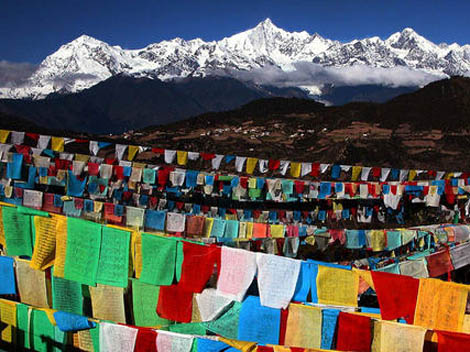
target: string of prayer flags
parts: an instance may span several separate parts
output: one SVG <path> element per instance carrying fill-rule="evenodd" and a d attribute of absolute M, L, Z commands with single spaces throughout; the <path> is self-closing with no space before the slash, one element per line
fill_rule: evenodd
<path fill-rule="evenodd" d="M 14 259 L 9 257 L 0 256 L 0 295 L 16 294 L 15 274 L 14 271 Z"/>
<path fill-rule="evenodd" d="M 238 337 L 239 340 L 248 341 L 255 341 L 261 344 L 279 344 L 281 320 L 281 313 L 280 309 L 275 309 L 262 305 L 259 297 L 251 296 L 247 296 L 245 300 L 243 301 L 239 316 Z"/>
<path fill-rule="evenodd" d="M 64 278 L 82 283 L 93 287 L 96 283 L 96 278 L 98 267 L 99 258 L 102 234 L 102 225 L 90 221 L 69 217 L 67 219 L 67 233 L 66 250 Z"/>
<path fill-rule="evenodd" d="M 245 294 L 253 280 L 257 269 L 256 258 L 256 253 L 248 251 L 223 246 L 221 250 L 221 263 L 220 274 L 217 283 L 217 294 L 241 302 Z"/>
<path fill-rule="evenodd" d="M 296 284 L 300 269 L 300 261 L 288 258 L 260 253 L 256 253 L 257 271 L 258 269 L 257 278 L 261 304 L 264 306 L 274 308 L 286 308 L 290 302 L 294 294 Z"/>
<path fill-rule="evenodd" d="M 144 283 L 150 284 L 158 286 L 163 285 L 172 285 L 175 275 L 176 263 L 177 241 L 171 238 L 167 238 L 152 234 L 142 233 L 141 235 L 142 269 L 140 276 L 140 280 Z"/>
<path fill-rule="evenodd" d="M 126 288 L 128 285 L 129 261 L 129 251 L 131 235 L 131 232 L 108 226 L 102 226 L 102 236 L 99 259 L 96 279 L 97 283 Z"/>
<path fill-rule="evenodd" d="M 383 272 L 372 271 L 371 273 L 374 285 L 381 311 L 382 319 L 391 320 L 402 318 L 406 320 L 408 324 L 413 324 L 415 314 L 415 310 L 418 294 L 419 280 L 411 277 Z"/>
<path fill-rule="evenodd" d="M 322 304 L 350 306 L 357 306 L 357 296 L 359 285 L 359 277 L 355 271 L 338 268 L 337 267 L 318 265 L 318 272 L 316 280 L 318 299 L 318 303 Z"/>

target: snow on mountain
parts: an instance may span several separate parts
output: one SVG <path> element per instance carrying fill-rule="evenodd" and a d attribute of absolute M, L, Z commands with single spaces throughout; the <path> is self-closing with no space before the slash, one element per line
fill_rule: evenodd
<path fill-rule="evenodd" d="M 385 40 L 375 37 L 367 38 L 344 43 L 324 38 L 316 33 L 311 35 L 305 31 L 299 32 L 289 32 L 279 28 L 268 18 L 253 28 L 218 41 L 206 42 L 200 39 L 186 40 L 179 38 L 149 45 L 143 49 L 127 50 L 84 35 L 61 47 L 42 62 L 37 70 L 22 87 L 0 88 L 0 98 L 42 98 L 53 92 L 76 92 L 90 87 L 114 75 L 125 74 L 155 78 L 165 80 L 190 76 L 202 76 L 218 74 L 231 75 L 235 72 L 249 72 L 253 70 L 274 67 L 285 72 L 294 71 L 296 63 L 307 62 L 327 67 L 341 68 L 360 64 L 370 67 L 385 68 L 404 67 L 440 76 L 445 75 L 470 75 L 470 45 L 446 44 L 435 44 L 418 34 L 411 27 L 393 34 Z M 313 81 L 311 86 L 316 86 Z"/>

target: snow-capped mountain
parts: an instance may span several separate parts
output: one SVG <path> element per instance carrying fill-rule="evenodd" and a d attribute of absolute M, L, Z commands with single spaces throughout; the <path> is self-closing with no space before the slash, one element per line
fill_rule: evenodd
<path fill-rule="evenodd" d="M 0 98 L 42 98 L 53 92 L 76 92 L 92 86 L 114 75 L 125 74 L 155 78 L 165 80 L 190 76 L 222 75 L 237 76 L 237 73 L 245 73 L 258 69 L 273 68 L 286 72 L 294 71 L 297 63 L 306 62 L 324 67 L 343 68 L 361 64 L 369 67 L 386 68 L 402 67 L 425 72 L 439 77 L 454 75 L 470 75 L 470 45 L 446 44 L 434 44 L 418 34 L 411 27 L 393 34 L 385 40 L 374 37 L 343 43 L 305 32 L 288 32 L 274 25 L 270 19 L 266 19 L 253 28 L 218 41 L 206 42 L 200 39 L 186 40 L 179 38 L 150 45 L 142 49 L 130 50 L 108 44 L 91 37 L 84 35 L 61 47 L 42 62 L 37 70 L 23 86 L 12 88 L 0 88 Z M 301 86 L 308 88 L 308 83 L 303 82 Z"/>

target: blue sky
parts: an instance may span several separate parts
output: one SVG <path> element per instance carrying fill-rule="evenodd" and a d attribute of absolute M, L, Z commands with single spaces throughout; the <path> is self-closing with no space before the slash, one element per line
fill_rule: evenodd
<path fill-rule="evenodd" d="M 290 31 L 306 30 L 311 33 L 317 32 L 325 37 L 343 41 L 375 35 L 384 38 L 406 27 L 412 27 L 420 34 L 437 43 L 443 42 L 465 44 L 470 42 L 470 27 L 467 22 L 470 11 L 470 1 L 410 0 L 288 0 L 240 0 L 236 1 L 220 0 L 207 1 L 191 0 L 147 1 L 93 0 L 0 0 L 0 60 L 37 63 L 66 43 L 84 33 L 104 41 L 127 48 L 140 48 L 152 43 L 178 36 L 187 39 L 199 37 L 205 40 L 216 40 L 255 26 L 259 22 L 268 17 L 278 26 Z"/>

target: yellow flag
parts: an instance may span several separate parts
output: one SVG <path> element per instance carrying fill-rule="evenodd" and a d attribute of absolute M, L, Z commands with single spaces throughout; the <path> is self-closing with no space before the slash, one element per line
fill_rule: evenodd
<path fill-rule="evenodd" d="M 6 242 L 3 223 L 2 209 L 3 209 L 0 205 L 0 244 L 5 248 L 6 246 Z"/>
<path fill-rule="evenodd" d="M 178 165 L 186 165 L 188 160 L 188 152 L 186 151 L 177 151 L 177 161 Z"/>
<path fill-rule="evenodd" d="M 53 214 L 50 218 L 39 216 L 34 217 L 35 235 L 35 242 L 34 249 L 30 266 L 34 269 L 43 271 L 53 265 L 55 258 L 56 242 L 57 224 L 60 218 Z"/>
<path fill-rule="evenodd" d="M 382 251 L 385 247 L 385 235 L 384 230 L 369 230 L 371 231 L 367 234 L 370 236 L 372 250 L 375 251 Z"/>
<path fill-rule="evenodd" d="M 66 253 L 67 233 L 67 217 L 58 215 L 58 217 L 56 228 L 57 229 L 56 236 L 56 249 L 53 275 L 56 277 L 64 278 L 65 260 Z"/>
<path fill-rule="evenodd" d="M 110 320 L 114 322 L 126 324 L 124 301 L 124 289 L 120 287 L 109 286 L 97 284 L 96 287 L 89 286 L 92 306 L 93 318 L 105 320 Z"/>
<path fill-rule="evenodd" d="M 323 304 L 350 306 L 357 306 L 357 297 L 359 285 L 359 277 L 355 271 L 319 265 L 318 269 L 317 280 L 318 303 Z"/>
<path fill-rule="evenodd" d="M 2 326 L 1 335 L 1 340 L 7 343 L 11 343 L 14 341 L 13 330 L 14 332 L 17 325 L 16 312 L 16 302 L 8 301 L 10 300 L 0 299 L 0 321 Z"/>
<path fill-rule="evenodd" d="M 374 332 L 371 352 L 400 352 L 404 351 L 411 352 L 422 352 L 424 347 L 424 342 L 426 331 L 426 329 L 418 326 L 387 321 L 374 321 Z"/>
<path fill-rule="evenodd" d="M 75 160 L 77 161 L 88 162 L 89 158 L 89 155 L 79 154 L 75 154 Z"/>
<path fill-rule="evenodd" d="M 417 171 L 412 169 L 410 170 L 409 171 L 408 180 L 411 181 L 413 181 L 417 175 Z"/>
<path fill-rule="evenodd" d="M 51 137 L 51 146 L 53 151 L 59 152 L 63 152 L 64 150 L 64 144 L 65 142 L 63 137 Z"/>
<path fill-rule="evenodd" d="M 8 130 L 0 130 L 0 143 L 5 144 L 7 140 L 10 133 L 10 131 Z"/>
<path fill-rule="evenodd" d="M 290 172 L 291 176 L 297 178 L 300 176 L 301 168 L 301 163 L 297 162 L 291 162 L 290 165 Z"/>
<path fill-rule="evenodd" d="M 321 348 L 322 317 L 322 312 L 321 308 L 308 306 L 297 304 L 290 304 L 285 337 L 285 345 L 308 348 Z"/>
<path fill-rule="evenodd" d="M 247 223 L 246 230 L 246 237 L 247 239 L 251 239 L 253 235 L 253 222 L 247 222 L 246 225 Z"/>
<path fill-rule="evenodd" d="M 283 238 L 285 230 L 284 225 L 279 224 L 279 225 L 270 224 L 270 233 L 272 238 Z"/>
<path fill-rule="evenodd" d="M 247 158 L 246 171 L 246 173 L 251 174 L 252 174 L 255 168 L 258 161 L 258 158 L 254 158 L 251 157 Z"/>
<path fill-rule="evenodd" d="M 130 145 L 128 147 L 128 160 L 131 161 L 135 158 L 136 155 L 139 150 L 139 148 L 138 146 Z"/>
<path fill-rule="evenodd" d="M 142 268 L 142 246 L 141 233 L 136 231 L 134 231 L 133 233 L 132 231 L 131 242 L 131 249 L 132 261 L 135 273 L 135 278 L 139 279 L 141 274 Z"/>
<path fill-rule="evenodd" d="M 467 298 L 469 291 L 469 286 L 450 282 L 446 282 L 436 279 L 427 279 L 419 279 L 419 287 L 414 320 L 414 325 L 418 325 L 429 329 L 461 332 L 462 330 L 466 306 Z"/>
<path fill-rule="evenodd" d="M 357 181 L 358 178 L 361 172 L 362 168 L 362 166 L 353 166 L 352 169 L 352 175 L 351 177 L 352 181 Z"/>
<path fill-rule="evenodd" d="M 213 218 L 205 218 L 204 231 L 204 237 L 210 237 L 211 232 L 214 220 Z"/>
<path fill-rule="evenodd" d="M 251 352 L 255 351 L 256 347 L 256 343 L 255 342 L 237 341 L 239 340 L 229 339 L 221 337 L 219 340 L 241 351 L 242 352 Z"/>

